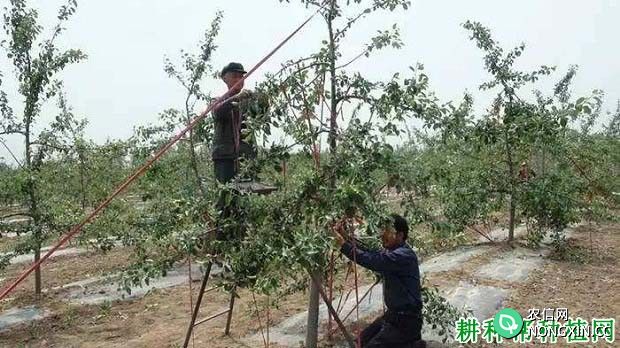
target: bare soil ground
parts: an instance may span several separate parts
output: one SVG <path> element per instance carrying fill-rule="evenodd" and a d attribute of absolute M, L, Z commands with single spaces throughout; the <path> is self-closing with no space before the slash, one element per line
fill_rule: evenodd
<path fill-rule="evenodd" d="M 569 308 L 569 316 L 594 317 L 617 317 L 620 313 L 620 225 L 606 224 L 605 225 L 579 226 L 575 235 L 569 242 L 568 260 L 557 260 L 558 255 L 552 255 L 553 260 L 543 269 L 532 274 L 533 281 L 519 286 L 517 294 L 505 304 L 514 308 L 555 308 L 562 307 Z M 592 231 L 592 244 L 590 244 L 589 232 Z"/>
<path fill-rule="evenodd" d="M 130 301 L 107 303 L 102 305 L 72 306 L 55 299 L 53 292 L 42 299 L 41 306 L 53 310 L 53 316 L 33 324 L 20 326 L 0 333 L 0 347 L 177 347 L 181 345 L 189 317 L 189 289 L 187 285 L 154 291 L 142 298 Z M 620 224 L 580 226 L 569 243 L 570 247 L 566 259 L 559 259 L 554 254 L 543 267 L 532 274 L 526 282 L 508 284 L 516 289 L 503 306 L 519 309 L 525 316 L 529 308 L 546 308 L 567 307 L 570 316 L 593 317 L 617 317 L 620 310 L 620 293 L 617 289 L 620 275 Z M 241 290 L 235 306 L 231 336 L 223 335 L 226 320 L 224 316 L 197 327 L 194 341 L 196 347 L 234 348 L 247 346 L 240 339 L 257 331 L 261 327 L 250 291 Z M 51 260 L 45 269 L 44 278 L 47 285 L 59 285 L 118 269 L 128 261 L 121 249 L 117 253 L 82 255 Z M 278 308 L 269 309 L 270 322 L 275 323 L 306 309 L 307 293 L 303 291 L 280 299 Z M 203 301 L 202 317 L 225 309 L 230 298 L 224 292 L 212 292 Z M 31 297 L 32 279 L 26 285 L 21 286 L 16 301 L 0 304 L 2 309 L 19 304 L 32 304 L 37 302 Z M 426 281 L 439 286 L 451 282 L 452 274 L 435 274 Z M 467 268 L 474 269 L 494 255 L 488 254 L 473 258 Z M 267 310 L 261 306 L 266 297 L 258 296 L 260 322 L 264 325 L 267 317 Z M 193 282 L 194 299 L 200 282 Z M 366 274 L 362 283 L 367 284 L 373 280 Z M 328 348 L 331 344 L 325 340 L 320 345 Z M 479 344 L 475 346 L 490 347 L 494 345 Z M 349 325 L 354 333 L 359 329 Z"/>
<path fill-rule="evenodd" d="M 66 306 L 63 312 L 41 322 L 0 335 L 0 345 L 8 347 L 23 345 L 27 347 L 176 347 L 181 345 L 189 319 L 189 292 L 188 285 L 169 289 L 158 290 L 141 299 L 95 306 Z M 247 347 L 238 340 L 259 328 L 258 320 L 253 313 L 254 305 L 251 294 L 244 290 L 239 293 L 240 298 L 236 302 L 233 318 L 233 326 L 231 336 L 227 337 L 223 335 L 226 319 L 226 315 L 197 327 L 195 331 L 195 347 Z M 278 321 L 287 316 L 303 310 L 306 304 L 306 297 L 302 294 L 284 299 L 279 309 L 271 308 L 270 315 L 272 321 Z M 216 313 L 226 308 L 230 297 L 224 292 L 211 292 L 203 303 L 201 317 Z M 265 321 L 266 312 L 261 314 Z M 256 301 L 265 300 L 261 296 Z M 199 286 L 195 283 L 194 291 Z"/>
<path fill-rule="evenodd" d="M 594 318 L 616 318 L 615 334 L 617 340 L 620 328 L 620 249 L 620 224 L 584 225 L 577 227 L 576 232 L 568 241 L 569 245 L 567 253 L 562 257 L 552 254 L 548 263 L 541 269 L 534 271 L 527 282 L 517 285 L 515 291 L 504 303 L 504 307 L 516 308 L 523 316 L 528 316 L 528 308 L 567 308 L 569 317 L 581 317 L 588 321 Z M 617 341 L 614 344 L 602 343 L 584 345 L 573 344 L 570 346 L 606 347 L 619 346 Z M 480 347 L 511 346 L 520 345 L 504 343 L 500 345 L 482 344 L 475 345 Z M 527 343 L 527 346 L 545 346 L 539 342 Z M 563 346 L 567 343 L 560 339 L 555 346 Z"/>
<path fill-rule="evenodd" d="M 180 347 L 190 318 L 190 307 L 189 284 L 153 291 L 143 298 L 127 301 L 117 301 L 100 305 L 79 306 L 66 304 L 57 299 L 53 293 L 45 295 L 40 302 L 43 307 L 52 311 L 55 315 L 32 324 L 20 326 L 0 333 L 0 347 Z M 272 325 L 290 316 L 306 310 L 308 294 L 304 291 L 278 299 L 278 306 L 267 309 L 265 296 L 256 295 L 254 301 L 251 291 L 240 290 L 236 299 L 230 336 L 223 336 L 226 320 L 225 315 L 196 327 L 194 341 L 196 347 L 232 348 L 237 347 L 249 347 L 241 339 L 260 330 L 261 326 L 266 326 L 267 314 Z M 104 258 L 90 256 L 92 262 L 84 263 L 84 256 L 69 257 L 52 261 L 45 270 L 61 284 L 84 278 L 87 269 L 93 275 L 95 270 L 105 273 L 108 268 L 118 268 L 123 261 L 120 255 L 108 255 Z M 221 290 L 208 293 L 203 301 L 200 318 L 214 314 L 226 309 L 230 299 L 229 295 Z M 21 288 L 17 299 L 4 307 L 38 303 L 30 294 L 33 284 L 29 283 Z M 364 273 L 360 278 L 360 285 L 372 283 L 371 274 Z M 201 283 L 195 280 L 192 285 L 194 301 Z M 343 279 L 335 280 L 335 289 L 341 284 Z M 119 256 L 117 264 L 108 263 Z M 350 278 L 347 287 L 353 285 Z"/>
<path fill-rule="evenodd" d="M 124 248 L 119 248 L 106 253 L 98 252 L 69 256 L 63 256 L 52 258 L 47 261 L 42 269 L 42 283 L 44 289 L 50 289 L 64 285 L 73 282 L 93 277 L 107 275 L 116 272 L 129 262 L 129 253 Z M 23 304 L 32 304 L 35 300 L 32 295 L 34 287 L 34 276 L 30 276 L 20 284 L 10 296 L 14 300 L 0 302 L 0 310 L 6 310 L 7 308 Z M 4 287 L 21 274 L 30 264 L 17 264 L 8 266 L 3 272 L 2 277 L 6 279 L 0 283 L 0 287 Z"/>

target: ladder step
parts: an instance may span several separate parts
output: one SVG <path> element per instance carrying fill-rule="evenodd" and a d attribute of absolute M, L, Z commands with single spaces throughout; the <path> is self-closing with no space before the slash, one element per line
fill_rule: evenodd
<path fill-rule="evenodd" d="M 221 312 L 208 317 L 201 320 L 197 322 L 192 326 L 195 327 L 203 323 L 218 317 L 231 311 L 228 309 Z"/>

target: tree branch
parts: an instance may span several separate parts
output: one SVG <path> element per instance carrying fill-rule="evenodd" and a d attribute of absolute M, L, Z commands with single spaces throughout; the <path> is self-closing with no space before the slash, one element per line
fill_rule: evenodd
<path fill-rule="evenodd" d="M 274 74 L 274 77 L 279 75 L 281 74 L 287 69 L 297 65 L 305 61 L 306 61 L 317 58 L 315 57 L 317 56 L 312 56 L 304 58 L 303 58 L 291 63 L 287 65 L 284 65 L 278 72 Z"/>
<path fill-rule="evenodd" d="M 357 17 L 350 18 L 343 28 L 339 30 L 335 33 L 334 38 L 335 41 L 339 39 L 341 37 L 350 29 L 353 24 L 363 17 L 369 14 L 371 10 L 370 8 L 367 8 L 356 16 Z"/>
<path fill-rule="evenodd" d="M 486 234 L 481 231 L 474 226 L 465 226 L 468 228 L 476 232 L 492 243 L 494 244 L 497 243 Z"/>
<path fill-rule="evenodd" d="M 366 49 L 348 62 L 337 67 L 336 66 L 336 70 L 338 70 L 346 67 L 354 62 L 369 52 L 369 51 L 370 50 Z"/>
<path fill-rule="evenodd" d="M 343 101 L 348 101 L 354 99 L 362 100 L 362 101 L 366 102 L 370 102 L 372 99 L 368 97 L 363 96 L 359 95 L 351 94 L 349 95 L 344 95 L 339 98 L 337 98 L 336 103 L 337 104 Z"/>
<path fill-rule="evenodd" d="M 73 147 L 69 146 L 65 147 L 58 145 L 54 145 L 49 143 L 45 143 L 40 141 L 35 141 L 31 142 L 31 145 L 36 146 L 38 146 L 50 148 L 59 151 L 69 152 L 69 151 L 73 150 Z"/>
<path fill-rule="evenodd" d="M 317 62 L 312 64 L 301 67 L 296 70 L 295 70 L 288 75 L 284 80 L 281 80 L 280 84 L 284 84 L 285 83 L 292 77 L 296 74 L 300 73 L 301 72 L 315 67 L 324 65 L 328 65 L 328 63 L 322 62 Z"/>

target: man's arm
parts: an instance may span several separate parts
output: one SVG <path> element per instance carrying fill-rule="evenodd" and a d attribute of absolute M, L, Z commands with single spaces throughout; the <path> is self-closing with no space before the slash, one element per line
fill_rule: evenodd
<path fill-rule="evenodd" d="M 341 251 L 347 258 L 368 269 L 377 272 L 390 272 L 397 271 L 403 267 L 405 256 L 392 251 L 369 251 L 361 249 L 356 246 L 355 251 L 351 242 L 344 242 L 341 246 Z"/>
<path fill-rule="evenodd" d="M 230 117 L 232 110 L 233 106 L 231 102 L 228 102 L 221 105 L 213 111 L 213 116 L 216 121 L 221 121 L 225 119 L 226 117 Z"/>
<path fill-rule="evenodd" d="M 350 259 L 367 268 L 374 271 L 379 272 L 392 270 L 397 264 L 388 258 L 382 257 L 382 253 L 369 250 L 359 244 L 355 245 L 356 254 L 354 259 L 353 254 L 353 245 L 350 241 L 346 241 L 344 236 L 345 232 L 345 225 L 347 221 L 346 219 L 341 219 L 332 226 L 329 230 L 334 237 L 334 240 L 340 249 L 341 252 Z"/>

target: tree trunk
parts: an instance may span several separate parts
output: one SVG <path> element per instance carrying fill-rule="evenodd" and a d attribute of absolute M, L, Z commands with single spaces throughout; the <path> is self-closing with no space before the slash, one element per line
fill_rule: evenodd
<path fill-rule="evenodd" d="M 331 154 L 335 153 L 337 142 L 336 143 L 337 120 L 337 105 L 338 101 L 336 97 L 337 82 L 336 79 L 336 64 L 335 43 L 333 25 L 333 14 L 335 11 L 335 0 L 331 4 L 330 10 L 328 14 L 327 22 L 329 37 L 330 52 L 329 59 L 330 83 L 330 129 L 328 139 Z M 309 298 L 308 315 L 306 342 L 305 348 L 317 348 L 318 333 L 319 291 L 320 281 L 315 282 L 311 281 L 311 285 Z M 335 187 L 335 179 L 331 179 L 330 186 Z M 319 271 L 315 275 L 315 279 L 320 280 Z"/>
<path fill-rule="evenodd" d="M 546 166 L 546 152 L 544 147 L 543 146 L 542 153 L 541 170 L 540 176 L 543 177 L 545 176 Z"/>
<path fill-rule="evenodd" d="M 514 237 L 515 222 L 516 214 L 516 184 L 517 186 L 516 177 L 515 167 L 514 160 L 512 150 L 512 144 L 509 137 L 508 133 L 508 129 L 506 127 L 505 132 L 505 141 L 508 171 L 510 191 L 509 212 L 509 223 L 508 240 L 509 242 L 513 241 Z"/>
<path fill-rule="evenodd" d="M 510 242 L 514 240 L 515 219 L 516 211 L 516 204 L 514 194 L 511 194 L 510 200 L 509 215 L 509 226 L 508 241 Z"/>
<path fill-rule="evenodd" d="M 337 115 L 337 102 L 338 104 L 337 96 L 336 65 L 335 42 L 333 27 L 333 19 L 332 15 L 335 10 L 335 1 L 332 1 L 332 5 L 327 23 L 328 24 L 330 51 L 329 63 L 330 75 L 330 92 L 331 96 L 330 101 L 330 124 L 329 141 L 330 151 L 334 152 L 336 148 Z"/>
<path fill-rule="evenodd" d="M 41 281 L 41 271 L 39 266 L 35 270 L 35 294 L 39 297 L 41 293 L 42 282 Z M 40 232 L 37 237 L 37 241 L 34 253 L 34 261 L 35 263 L 39 261 L 40 259 L 41 244 L 40 239 Z"/>
<path fill-rule="evenodd" d="M 319 283 L 316 283 L 310 279 L 310 287 L 308 307 L 307 327 L 305 344 L 305 348 L 316 348 L 318 341 L 318 330 L 319 308 L 319 288 L 318 290 Z M 319 272 L 314 272 L 316 279 L 320 279 Z"/>
<path fill-rule="evenodd" d="M 33 234 L 35 245 L 33 249 L 34 253 L 34 262 L 39 261 L 42 241 L 42 230 L 40 224 L 40 217 L 38 213 L 37 200 L 35 192 L 35 184 L 33 176 L 35 171 L 33 164 L 31 142 L 30 135 L 31 117 L 25 116 L 25 166 L 27 173 L 26 189 L 28 197 L 29 212 L 32 218 Z M 35 272 L 35 294 L 39 297 L 41 293 L 41 272 L 40 267 L 36 267 Z"/>
<path fill-rule="evenodd" d="M 80 179 L 81 199 L 81 203 L 83 211 L 86 211 L 86 209 L 88 205 L 87 201 L 86 188 L 86 177 L 85 160 L 82 151 L 82 149 L 78 149 L 79 172 Z"/>

